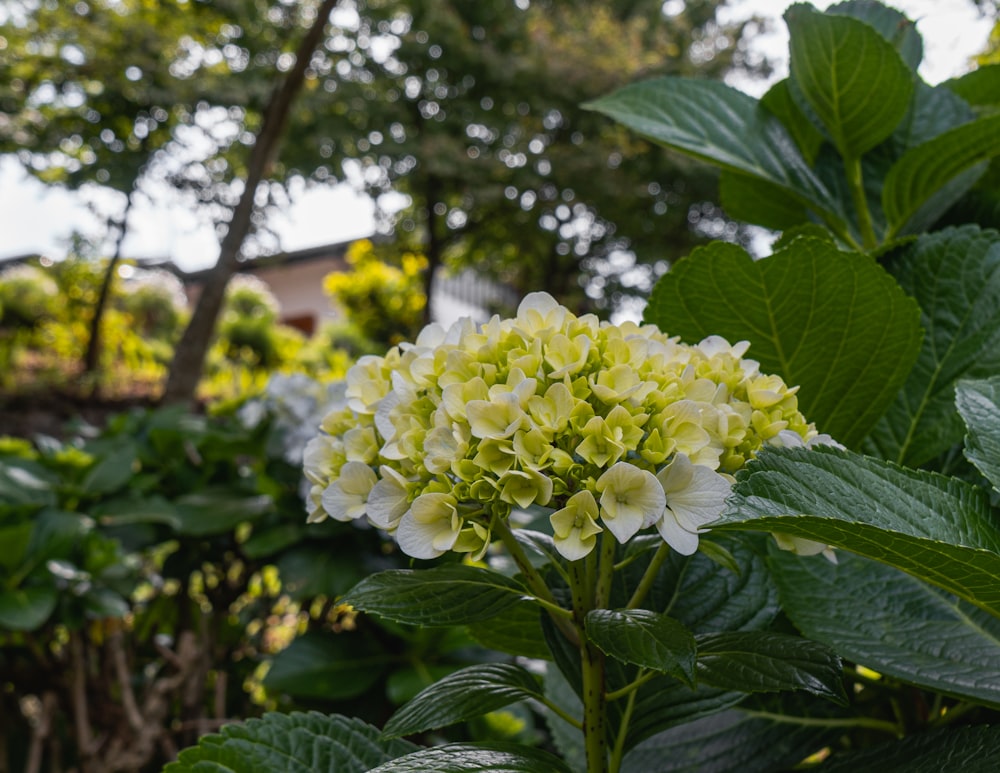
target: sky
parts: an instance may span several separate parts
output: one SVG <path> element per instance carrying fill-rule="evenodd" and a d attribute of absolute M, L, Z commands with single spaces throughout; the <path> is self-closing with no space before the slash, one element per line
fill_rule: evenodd
<path fill-rule="evenodd" d="M 73 230 L 96 237 L 103 232 L 102 219 L 93 212 L 107 212 L 120 203 L 115 194 L 90 196 L 88 201 L 65 190 L 48 188 L 26 175 L 12 158 L 0 158 L 0 258 L 39 252 L 57 259 L 63 256 Z M 213 265 L 218 255 L 218 238 L 207 220 L 183 205 L 177 196 L 166 190 L 155 205 L 143 201 L 133 210 L 123 251 L 128 257 L 170 259 L 188 271 Z M 348 185 L 292 189 L 292 205 L 268 223 L 279 238 L 281 249 L 289 251 L 364 237 L 372 233 L 374 208 L 369 198 L 355 194 Z M 978 18 L 971 0 L 898 0 L 890 3 L 916 22 L 925 44 L 925 56 L 919 72 L 928 83 L 934 84 L 970 70 L 968 57 L 985 46 L 993 21 Z M 773 20 L 772 31 L 757 37 L 752 45 L 767 53 L 777 65 L 772 81 L 787 75 L 787 34 L 780 17 L 790 0 L 735 0 L 729 18 L 742 18 L 755 13 Z M 735 82 L 731 84 L 759 96 L 768 83 Z M 822 9 L 831 3 L 821 0 L 813 4 Z"/>

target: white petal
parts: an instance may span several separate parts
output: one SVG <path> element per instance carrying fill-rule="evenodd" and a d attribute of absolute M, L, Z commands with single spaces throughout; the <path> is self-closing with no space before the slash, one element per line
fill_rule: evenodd
<path fill-rule="evenodd" d="M 395 428 L 391 422 L 390 417 L 390 411 L 401 402 L 400 395 L 393 391 L 388 394 L 379 403 L 375 415 L 375 422 L 376 428 L 384 441 L 387 443 L 393 440 L 395 436 Z"/>
<path fill-rule="evenodd" d="M 367 514 L 372 524 L 383 529 L 390 530 L 396 527 L 400 519 L 408 508 L 407 488 L 399 486 L 397 482 L 383 477 L 373 488 L 368 498 L 367 509 Z"/>
<path fill-rule="evenodd" d="M 418 523 L 409 509 L 402 517 L 395 535 L 397 541 L 402 551 L 413 558 L 424 559 L 436 558 L 446 551 L 434 548 L 434 542 L 438 530 L 432 525 Z"/>
<path fill-rule="evenodd" d="M 687 531 L 676 521 L 671 512 L 666 511 L 661 520 L 657 522 L 656 527 L 661 536 L 668 545 L 682 555 L 693 555 L 697 550 L 699 538 L 697 534 Z"/>
<path fill-rule="evenodd" d="M 549 294 L 545 292 L 534 292 L 526 295 L 521 302 L 517 311 L 517 316 L 521 316 L 530 310 L 536 311 L 543 315 L 545 315 L 559 306 L 558 302 Z"/>
<path fill-rule="evenodd" d="M 596 537 L 592 537 L 586 540 L 581 539 L 581 533 L 579 529 L 573 529 L 565 539 L 554 539 L 554 544 L 559 553 L 568 560 L 573 561 L 578 560 L 588 555 L 594 548 L 596 544 Z"/>
<path fill-rule="evenodd" d="M 326 488 L 323 492 L 321 500 L 324 510 L 335 520 L 347 522 L 363 516 L 365 512 L 365 502 L 361 497 L 344 491 L 341 480 L 337 480 Z"/>

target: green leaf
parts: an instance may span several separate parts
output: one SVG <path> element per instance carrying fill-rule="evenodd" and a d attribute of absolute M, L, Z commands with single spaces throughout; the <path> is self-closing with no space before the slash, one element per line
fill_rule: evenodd
<path fill-rule="evenodd" d="M 647 738 L 668 728 L 687 725 L 692 722 L 730 708 L 746 698 L 746 694 L 740 691 L 726 690 L 699 683 L 693 689 L 670 677 L 659 677 L 648 682 L 639 689 L 629 727 L 625 748 L 630 749 Z"/>
<path fill-rule="evenodd" d="M 304 536 L 304 526 L 296 523 L 284 523 L 255 532 L 241 546 L 242 553 L 252 559 L 259 559 L 271 556 L 299 542 Z"/>
<path fill-rule="evenodd" d="M 966 102 L 949 90 L 941 86 L 933 87 L 918 81 L 909 110 L 893 134 L 891 141 L 897 150 L 898 154 L 927 142 L 951 129 L 969 122 L 975 119 L 975 114 Z M 884 178 L 887 168 L 877 178 Z"/>
<path fill-rule="evenodd" d="M 842 733 L 842 729 L 780 722 L 753 716 L 739 709 L 730 709 L 663 731 L 642 742 L 629 752 L 623 760 L 622 773 L 770 773 L 780 770 L 789 770 L 811 754 L 836 740 Z"/>
<path fill-rule="evenodd" d="M 311 599 L 321 595 L 335 597 L 344 593 L 360 581 L 366 574 L 361 558 L 355 553 L 345 555 L 328 548 L 301 544 L 279 556 L 276 563 L 283 590 L 296 600 Z"/>
<path fill-rule="evenodd" d="M 289 714 L 269 713 L 258 719 L 249 719 L 243 724 L 226 725 L 216 734 L 202 736 L 197 746 L 181 751 L 177 760 L 164 768 L 164 773 L 252 773 L 271 771 L 286 773 L 364 773 L 385 762 L 407 754 L 418 748 L 407 741 L 382 739 L 379 730 L 358 720 L 335 715 L 327 716 L 315 712 L 305 713 L 294 712 Z"/>
<path fill-rule="evenodd" d="M 1000 704 L 1000 620 L 987 612 L 891 567 L 847 553 L 839 553 L 836 566 L 821 557 L 802 557 L 774 548 L 769 562 L 780 592 L 783 608 L 802 634 L 827 645 L 846 658 L 885 675 L 938 692 L 996 706 Z"/>
<path fill-rule="evenodd" d="M 135 467 L 138 456 L 138 450 L 134 442 L 124 442 L 119 446 L 109 449 L 86 474 L 81 483 L 81 488 L 84 493 L 90 495 L 108 494 L 125 486 L 135 473 Z"/>
<path fill-rule="evenodd" d="M 768 112 L 777 117 L 795 140 L 798 147 L 810 165 L 814 163 L 824 139 L 822 134 L 802 111 L 792 96 L 789 80 L 786 78 L 773 85 L 761 98 L 760 103 Z"/>
<path fill-rule="evenodd" d="M 666 77 L 630 85 L 584 106 L 608 116 L 654 141 L 727 170 L 758 178 L 772 184 L 843 224 L 848 220 L 837 200 L 812 170 L 786 129 L 776 118 L 760 108 L 756 100 L 722 83 L 712 81 Z"/>
<path fill-rule="evenodd" d="M 0 590 L 0 629 L 23 631 L 30 631 L 36 629 L 45 623 L 54 610 L 58 599 L 58 594 L 55 588 L 46 586 L 30 586 L 17 589 Z"/>
<path fill-rule="evenodd" d="M 56 503 L 55 488 L 58 484 L 58 479 L 48 470 L 36 463 L 25 459 L 6 459 L 0 462 L 0 504 L 18 506 L 24 505 L 39 506 L 50 506 Z"/>
<path fill-rule="evenodd" d="M 983 726 L 953 728 L 907 737 L 898 741 L 873 747 L 852 754 L 836 755 L 821 766 L 825 773 L 858 773 L 862 771 L 878 771 L 882 773 L 940 773 L 944 771 L 960 771 L 964 773 L 994 773 L 1000 753 L 1000 728 Z"/>
<path fill-rule="evenodd" d="M 795 4 L 783 14 L 790 33 L 790 63 L 791 79 L 818 117 L 840 154 L 846 158 L 857 158 L 889 137 L 906 112 L 913 89 L 914 76 L 892 44 L 866 23 L 850 17 L 824 14 L 805 4 Z"/>
<path fill-rule="evenodd" d="M 244 493 L 234 491 L 223 487 L 207 488 L 195 493 L 182 496 L 175 501 L 177 515 L 180 521 L 177 531 L 179 535 L 200 537 L 224 533 L 232 530 L 241 523 L 253 520 L 273 510 L 273 502 L 269 496 L 263 495 L 248 496 Z"/>
<path fill-rule="evenodd" d="M 385 725 L 383 737 L 399 737 L 452 725 L 499 709 L 516 702 L 531 698 L 540 698 L 542 693 L 537 681 L 528 671 L 516 665 L 501 663 L 489 663 L 463 668 L 432 684 L 396 712 Z"/>
<path fill-rule="evenodd" d="M 702 634 L 697 637 L 698 654 L 697 673 L 699 681 L 715 687 L 753 692 L 804 691 L 846 705 L 847 699 L 843 684 L 841 660 L 827 647 L 805 639 L 780 633 L 754 631 Z"/>
<path fill-rule="evenodd" d="M 759 630 L 769 626 L 779 611 L 776 591 L 762 556 L 765 536 L 747 533 L 725 534 L 720 532 L 709 536 L 730 553 L 739 566 L 738 573 L 725 569 L 701 552 L 689 557 L 672 553 L 647 598 L 646 605 L 655 610 L 669 610 L 669 614 L 696 634 L 737 630 Z"/>
<path fill-rule="evenodd" d="M 551 659 L 552 655 L 547 646 L 542 632 L 540 620 L 541 611 L 538 605 L 531 601 L 524 600 L 517 603 L 497 616 L 468 626 L 469 635 L 484 647 L 514 655 L 539 659 Z"/>
<path fill-rule="evenodd" d="M 33 525 L 29 520 L 18 524 L 0 528 L 0 543 L 3 547 L 0 551 L 0 570 L 7 572 L 13 571 L 19 567 L 25 558 L 33 529 Z"/>
<path fill-rule="evenodd" d="M 101 620 L 111 618 L 120 619 L 128 615 L 131 610 L 128 601 L 119 594 L 108 588 L 96 588 L 87 592 L 84 597 L 84 609 L 86 616 L 90 619 Z"/>
<path fill-rule="evenodd" d="M 368 773 L 467 773 L 471 771 L 481 771 L 495 773 L 571 773 L 560 759 L 545 751 L 514 743 L 492 742 L 484 743 L 450 744 L 424 749 L 393 760 L 373 769 Z"/>
<path fill-rule="evenodd" d="M 29 560 L 37 564 L 52 558 L 60 559 L 70 557 L 78 547 L 83 536 L 93 529 L 95 523 L 89 517 L 76 513 L 47 508 L 39 513 L 34 519 L 34 528 L 27 552 Z"/>
<path fill-rule="evenodd" d="M 325 700 L 341 700 L 357 697 L 373 686 L 384 673 L 392 658 L 372 639 L 357 632 L 330 633 L 310 632 L 296 638 L 287 648 L 275 655 L 262 685 L 273 694 L 285 694 L 297 699 L 310 698 Z"/>
<path fill-rule="evenodd" d="M 737 484 L 719 526 L 784 533 L 840 547 L 896 567 L 955 594 L 992 613 L 1000 616 L 1000 532 L 991 514 L 985 491 L 975 486 L 936 474 L 899 467 L 893 464 L 828 447 L 811 449 L 766 449 L 747 465 L 748 475 Z"/>
<path fill-rule="evenodd" d="M 976 69 L 962 76 L 945 81 L 942 85 L 955 93 L 971 105 L 978 106 L 991 106 L 1000 104 L 1000 64 L 981 65 Z"/>
<path fill-rule="evenodd" d="M 922 144 L 909 150 L 893 164 L 885 178 L 882 193 L 882 204 L 889 228 L 887 239 L 900 234 L 915 233 L 925 230 L 965 193 L 973 186 L 986 167 L 984 163 L 1000 153 L 1000 114 L 985 116 L 949 130 Z"/>
<path fill-rule="evenodd" d="M 895 9 L 874 0 L 848 0 L 828 7 L 825 13 L 851 17 L 867 23 L 894 46 L 911 70 L 916 71 L 922 59 L 923 53 L 923 42 L 914 22 Z"/>
<path fill-rule="evenodd" d="M 763 372 L 780 374 L 790 386 L 799 384 L 798 405 L 808 419 L 849 447 L 858 444 L 896 395 L 920 350 L 919 309 L 873 259 L 860 253 L 842 252 L 825 240 L 803 236 L 764 260 L 756 261 L 736 245 L 715 243 L 696 250 L 657 282 L 645 313 L 645 320 L 692 343 L 714 333 L 734 341 L 746 339 L 752 343 L 748 356 L 760 362 Z"/>
<path fill-rule="evenodd" d="M 588 613 L 585 621 L 587 636 L 602 651 L 622 661 L 665 673 L 679 679 L 689 686 L 694 686 L 696 648 L 694 636 L 687 628 L 673 618 L 645 610 L 612 610 L 598 609 Z"/>
<path fill-rule="evenodd" d="M 474 623 L 494 617 L 515 605 L 525 594 L 524 589 L 515 581 L 490 570 L 464 565 L 444 565 L 424 570 L 388 570 L 368 577 L 348 592 L 340 601 L 358 609 L 402 623 L 429 626 L 443 626 Z"/>
<path fill-rule="evenodd" d="M 119 498 L 103 501 L 91 509 L 90 513 L 102 527 L 111 527 L 148 523 L 165 525 L 176 531 L 182 523 L 175 506 L 160 496 Z"/>
<path fill-rule="evenodd" d="M 956 388 L 956 404 L 968 430 L 965 452 L 967 457 L 993 485 L 996 490 L 1000 491 L 1000 376 L 986 380 L 960 382 Z"/>
<path fill-rule="evenodd" d="M 899 395 L 866 441 L 865 451 L 911 466 L 917 466 L 937 456 L 962 440 L 965 428 L 955 408 L 954 387 L 958 380 L 991 377 L 1000 371 L 1000 233 L 966 225 L 922 236 L 889 266 L 903 288 L 921 307 L 921 321 L 926 333 L 920 354 Z"/>
<path fill-rule="evenodd" d="M 809 217 L 805 207 L 800 201 L 772 183 L 757 178 L 723 169 L 719 182 L 721 204 L 729 217 L 746 222 L 777 230 L 784 230 L 808 221 Z"/>

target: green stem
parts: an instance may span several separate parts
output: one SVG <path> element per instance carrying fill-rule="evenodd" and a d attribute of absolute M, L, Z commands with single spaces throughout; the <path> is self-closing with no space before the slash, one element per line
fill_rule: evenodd
<path fill-rule="evenodd" d="M 656 676 L 658 672 L 652 671 L 641 670 L 637 678 L 624 687 L 606 694 L 606 701 L 611 702 L 634 693 L 644 684 Z"/>
<path fill-rule="evenodd" d="M 606 773 L 607 751 L 605 724 L 606 714 L 605 691 L 605 668 L 604 654 L 588 642 L 585 632 L 585 616 L 593 607 L 594 587 L 588 578 L 587 568 L 584 562 L 574 561 L 570 565 L 573 606 L 579 637 L 579 647 L 581 662 L 584 743 L 587 761 L 587 773 Z"/>
<path fill-rule="evenodd" d="M 750 717 L 766 719 L 777 722 L 805 726 L 828 727 L 863 727 L 888 733 L 900 737 L 902 733 L 900 726 L 892 722 L 863 717 L 844 719 L 801 717 L 790 716 L 762 711 L 745 710 L 739 709 L 742 713 Z"/>
<path fill-rule="evenodd" d="M 648 566 L 633 594 L 626 605 L 626 609 L 636 609 L 644 600 L 655 581 L 657 574 L 670 553 L 670 547 L 665 541 L 658 548 Z"/>
<path fill-rule="evenodd" d="M 929 727 L 937 727 L 947 725 L 973 710 L 979 707 L 976 704 L 964 702 L 946 709 L 945 712 L 938 715 L 927 723 Z"/>
<path fill-rule="evenodd" d="M 619 772 L 623 756 L 628 727 L 634 708 L 637 694 L 637 690 L 633 690 L 629 695 L 621 720 L 613 749 L 612 749 L 609 767 L 609 773 L 617 773 Z M 646 672 L 641 669 L 639 679 L 636 680 L 642 679 Z"/>
<path fill-rule="evenodd" d="M 570 642 L 579 647 L 580 637 L 577 630 L 570 621 L 571 615 L 567 615 L 568 610 L 560 606 L 545 581 L 532 565 L 504 519 L 499 517 L 494 517 L 491 524 L 492 532 L 497 534 L 520 570 L 528 587 L 551 616 L 554 623 Z M 553 608 L 560 610 L 557 614 Z"/>
<path fill-rule="evenodd" d="M 595 609 L 607 609 L 610 601 L 612 581 L 613 577 L 616 540 L 608 531 L 600 536 L 600 555 L 593 603 Z"/>
<path fill-rule="evenodd" d="M 547 708 L 563 720 L 581 731 L 583 726 L 581 721 L 569 714 L 559 706 L 544 696 L 536 696 L 536 700 L 540 702 Z"/>
<path fill-rule="evenodd" d="M 862 240 L 862 245 L 865 250 L 872 250 L 878 245 L 874 230 L 871 215 L 865 195 L 861 161 L 860 157 L 844 158 L 845 173 L 847 177 L 855 209 L 858 217 Z"/>

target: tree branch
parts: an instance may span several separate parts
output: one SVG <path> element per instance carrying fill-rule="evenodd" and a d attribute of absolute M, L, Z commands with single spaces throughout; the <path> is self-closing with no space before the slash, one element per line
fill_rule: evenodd
<path fill-rule="evenodd" d="M 252 224 L 257 188 L 267 175 L 279 152 L 280 142 L 293 104 L 304 83 L 306 70 L 314 52 L 322 40 L 328 19 L 338 0 L 324 0 L 317 11 L 316 19 L 297 49 L 295 64 L 272 94 L 264 111 L 262 124 L 251 152 L 244 189 L 230 221 L 228 230 L 221 243 L 219 261 L 207 278 L 192 317 L 177 347 L 162 398 L 162 403 L 193 403 L 209 342 L 221 309 L 227 283 L 237 268 L 240 251 Z"/>

